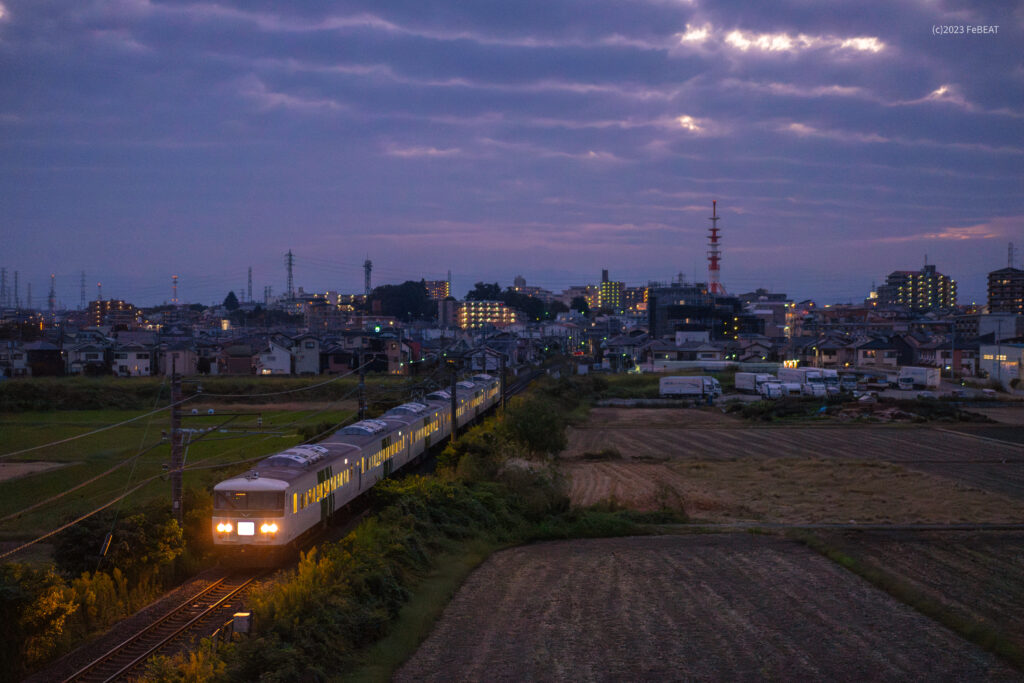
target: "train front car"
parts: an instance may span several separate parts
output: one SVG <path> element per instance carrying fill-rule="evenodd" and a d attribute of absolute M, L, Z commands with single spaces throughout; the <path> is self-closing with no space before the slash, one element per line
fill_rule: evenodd
<path fill-rule="evenodd" d="M 230 563 L 247 564 L 271 564 L 288 555 L 302 538 L 315 527 L 324 514 L 303 514 L 297 503 L 301 494 L 305 503 L 310 491 L 323 487 L 324 474 L 346 461 L 345 456 L 356 449 L 344 445 L 308 445 L 294 447 L 266 458 L 245 474 L 219 483 L 214 488 L 214 509 L 211 523 L 214 545 L 220 549 L 223 559 Z M 342 475 L 330 479 L 341 484 Z"/>

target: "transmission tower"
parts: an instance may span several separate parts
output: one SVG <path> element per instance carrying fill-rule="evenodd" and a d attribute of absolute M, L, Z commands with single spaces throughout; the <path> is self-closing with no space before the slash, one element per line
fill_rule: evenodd
<path fill-rule="evenodd" d="M 712 221 L 712 226 L 709 230 L 709 241 L 708 262 L 709 292 L 713 294 L 725 294 L 725 290 L 720 281 L 720 260 L 721 256 L 719 248 L 719 238 L 717 222 L 721 218 L 717 216 L 717 201 L 713 199 L 713 216 L 708 219 Z"/>
<path fill-rule="evenodd" d="M 7 306 L 7 273 L 6 268 L 0 268 L 0 306 Z"/>
<path fill-rule="evenodd" d="M 86 307 L 86 276 L 85 271 L 82 271 L 80 281 L 80 310 L 84 310 Z"/>
<path fill-rule="evenodd" d="M 287 277 L 287 296 L 289 300 L 294 299 L 294 286 L 293 273 L 294 257 L 292 252 L 290 249 L 286 255 Z"/>
<path fill-rule="evenodd" d="M 364 262 L 363 266 L 364 270 L 364 277 L 365 295 L 368 296 L 371 294 L 371 281 L 372 261 L 367 258 Z"/>
<path fill-rule="evenodd" d="M 19 272 L 14 270 L 14 285 L 13 289 L 14 293 L 14 306 L 20 310 L 21 305 L 19 289 Z"/>
<path fill-rule="evenodd" d="M 32 290 L 30 281 L 27 285 L 27 294 L 26 307 L 30 310 L 32 310 L 33 303 L 32 300 Z"/>
<path fill-rule="evenodd" d="M 175 275 L 172 275 L 172 297 L 171 304 L 176 305 L 179 303 L 178 298 L 178 282 L 179 276 Z"/>
<path fill-rule="evenodd" d="M 253 300 L 253 294 L 252 271 L 251 265 L 248 269 L 248 278 L 247 297 L 247 301 L 251 304 Z"/>

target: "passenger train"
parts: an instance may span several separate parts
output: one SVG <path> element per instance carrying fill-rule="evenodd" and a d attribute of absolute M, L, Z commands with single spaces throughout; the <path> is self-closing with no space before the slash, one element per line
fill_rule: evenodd
<path fill-rule="evenodd" d="M 215 486 L 212 525 L 214 543 L 229 560 L 259 561 L 271 558 L 295 547 L 327 522 L 334 513 L 363 494 L 379 481 L 419 458 L 432 446 L 447 438 L 451 432 L 451 396 L 449 391 L 437 391 L 427 395 L 424 399 L 399 405 L 376 419 L 365 419 L 340 429 L 318 444 L 295 446 L 259 461 L 247 474 L 220 482 Z M 456 383 L 456 421 L 459 429 L 500 402 L 500 384 L 497 378 L 476 374 L 471 380 Z"/>

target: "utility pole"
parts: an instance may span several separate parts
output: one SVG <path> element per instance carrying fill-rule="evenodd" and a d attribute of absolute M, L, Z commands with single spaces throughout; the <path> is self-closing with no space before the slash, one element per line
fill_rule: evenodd
<path fill-rule="evenodd" d="M 48 299 L 48 303 L 50 322 L 51 326 L 55 324 L 56 301 L 55 284 L 55 274 L 51 273 L 51 284 Z"/>
<path fill-rule="evenodd" d="M 365 384 L 365 367 L 363 350 L 361 346 L 357 353 L 357 360 L 359 372 L 358 397 L 358 419 L 361 420 L 365 419 L 366 415 Z M 362 345 L 362 338 L 359 343 Z"/>
<path fill-rule="evenodd" d="M 183 463 L 180 404 L 182 399 L 181 378 L 176 372 L 176 364 L 172 356 L 171 406 L 171 462 L 170 469 L 172 504 L 172 511 L 179 524 L 183 521 L 182 498 L 182 471 Z"/>

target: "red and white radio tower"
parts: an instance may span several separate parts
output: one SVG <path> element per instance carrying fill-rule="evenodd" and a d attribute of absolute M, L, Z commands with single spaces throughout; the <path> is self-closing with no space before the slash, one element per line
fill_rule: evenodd
<path fill-rule="evenodd" d="M 709 244 L 708 258 L 709 264 L 708 268 L 709 292 L 713 294 L 726 294 L 725 290 L 720 281 L 720 270 L 719 229 L 716 222 L 721 219 L 717 215 L 716 200 L 713 200 L 713 216 L 708 219 L 712 221 L 712 226 L 709 230 Z"/>

